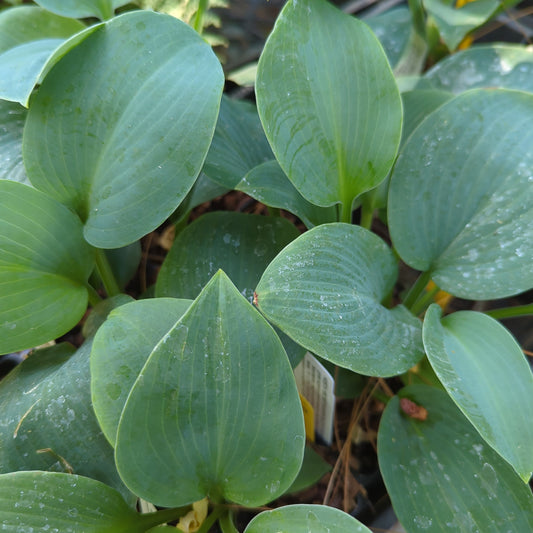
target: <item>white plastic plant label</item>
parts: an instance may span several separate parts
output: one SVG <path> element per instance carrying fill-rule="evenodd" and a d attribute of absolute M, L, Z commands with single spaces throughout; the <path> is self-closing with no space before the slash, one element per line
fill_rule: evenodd
<path fill-rule="evenodd" d="M 333 432 L 333 425 L 335 404 L 334 385 L 334 379 L 322 364 L 308 351 L 299 365 L 295 368 L 294 373 L 299 391 L 307 400 L 313 408 L 314 412 L 314 424 L 316 435 L 328 445 L 332 444 Z"/>

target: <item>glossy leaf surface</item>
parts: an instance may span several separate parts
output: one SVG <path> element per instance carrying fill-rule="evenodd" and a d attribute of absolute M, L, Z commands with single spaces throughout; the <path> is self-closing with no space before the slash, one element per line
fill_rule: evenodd
<path fill-rule="evenodd" d="M 215 212 L 204 215 L 188 226 L 178 235 L 162 266 L 156 285 L 156 295 L 180 298 L 196 298 L 206 284 L 219 269 L 223 270 L 246 298 L 251 302 L 253 298 L 253 291 L 267 265 L 284 247 L 298 236 L 299 232 L 288 220 L 278 217 L 274 218 L 234 212 Z"/>
<path fill-rule="evenodd" d="M 103 20 L 112 17 L 115 9 L 128 3 L 128 0 L 36 0 L 36 3 L 49 11 L 65 17 L 78 18 L 96 17 Z"/>
<path fill-rule="evenodd" d="M 482 436 L 496 451 L 512 465 L 526 483 L 533 473 L 533 428 L 530 422 L 530 415 L 533 411 L 533 374 L 520 347 L 510 333 L 495 320 L 485 315 L 471 311 L 456 312 L 440 320 L 440 308 L 434 304 L 427 312 L 424 323 L 423 338 L 428 357 L 436 373 L 453 400 Z"/>
<path fill-rule="evenodd" d="M 255 107 L 251 102 L 237 100 L 222 96 L 219 116 L 212 143 L 209 149 L 203 169 L 204 173 L 212 180 L 229 189 L 233 189 L 238 182 L 253 168 L 258 165 L 274 158 L 266 138 Z"/>
<path fill-rule="evenodd" d="M 533 140 L 533 131 L 528 126 L 533 120 L 533 94 L 508 90 L 474 90 L 460 95 L 443 105 L 428 117 L 408 139 L 399 157 L 393 173 L 389 190 L 388 216 L 392 240 L 402 259 L 414 269 L 432 271 L 432 279 L 443 289 L 457 296 L 472 299 L 493 299 L 519 293 L 533 287 L 533 272 L 530 267 L 533 257 L 533 153 L 529 148 Z"/>
<path fill-rule="evenodd" d="M 392 252 L 382 240 L 374 234 L 360 227 L 339 223 L 322 225 L 307 232 L 285 248 L 268 266 L 256 289 L 258 307 L 268 319 L 297 342 L 319 356 L 338 365 L 366 375 L 389 376 L 406 371 L 422 357 L 421 328 L 419 321 L 400 305 L 391 311 L 380 304 L 393 287 L 397 276 L 397 265 Z"/>
<path fill-rule="evenodd" d="M 68 209 L 43 193 L 20 183 L 2 180 L 0 188 L 0 354 L 33 347 L 58 337 L 70 329 L 79 321 L 87 307 L 88 295 L 85 285 L 94 265 L 93 253 L 82 237 L 82 226 L 78 218 Z"/>
<path fill-rule="evenodd" d="M 273 160 L 259 165 L 254 168 L 234 187 L 268 206 L 286 210 L 298 216 L 308 228 L 324 223 L 337 221 L 337 210 L 335 206 L 325 207 L 319 207 L 306 200 L 293 185 L 282 170 L 277 161 Z"/>
<path fill-rule="evenodd" d="M 302 410 L 293 374 L 280 341 L 266 321 L 250 305 L 222 272 L 218 272 L 179 321 L 161 340 L 152 353 L 130 393 L 119 424 L 116 446 L 117 467 L 126 484 L 144 499 L 161 506 L 178 506 L 197 501 L 207 496 L 214 501 L 226 500 L 249 506 L 261 505 L 281 495 L 295 479 L 301 465 L 305 440 Z"/>
<path fill-rule="evenodd" d="M 423 421 L 409 417 L 400 409 L 400 398 L 396 396 L 389 401 L 381 420 L 378 436 L 378 453 L 380 468 L 395 511 L 404 528 L 409 532 L 440 533 L 444 531 L 498 533 L 505 531 L 530 531 L 533 527 L 533 497 L 529 488 L 516 473 L 491 447 L 487 445 L 445 392 L 422 385 L 414 385 L 402 390 L 401 396 L 409 399 L 427 410 L 427 419 Z"/>
<path fill-rule="evenodd" d="M 30 184 L 25 171 L 22 159 L 22 134 L 27 111 L 19 105 L 11 102 L 0 101 L 0 122 L 2 126 L 0 129 L 0 180 L 10 180 L 20 182 L 28 185 Z"/>
<path fill-rule="evenodd" d="M 181 317 L 192 301 L 167 298 L 159 298 L 132 302 L 113 311 L 96 334 L 91 353 L 91 392 L 93 406 L 99 423 L 106 437 L 114 447 L 118 423 L 129 392 L 152 351 L 161 339 Z"/>
<path fill-rule="evenodd" d="M 113 451 L 101 432 L 91 406 L 89 364 L 90 342 L 86 343 L 73 354 L 70 345 L 63 344 L 35 352 L 0 382 L 0 426 L 3 436 L 0 451 L 0 469 L 2 473 L 19 470 L 46 470 L 80 474 L 99 480 L 118 489 L 131 501 L 131 496 L 122 483 L 115 469 Z"/>
<path fill-rule="evenodd" d="M 0 518 L 0 529 L 9 533 L 40 531 L 60 531 L 64 533 L 82 532 L 86 533 L 141 533 L 147 530 L 153 518 L 137 514 L 133 509 L 129 507 L 119 493 L 102 483 L 82 476 L 52 472 L 17 472 L 0 475 L 0 507 L 2 511 Z"/>
<path fill-rule="evenodd" d="M 248 525 L 244 533 L 267 533 L 275 531 L 279 533 L 322 533 L 330 531 L 335 531 L 341 533 L 370 533 L 370 530 L 354 518 L 338 509 L 326 506 L 300 504 L 302 505 L 291 505 L 260 513 Z"/>
<path fill-rule="evenodd" d="M 451 51 L 455 50 L 467 34 L 471 31 L 485 23 L 500 6 L 501 2 L 497 0 L 478 0 L 474 2 L 467 2 L 461 8 L 457 8 L 454 3 L 448 0 L 423 0 L 424 7 L 435 23 L 439 31 L 441 38 Z"/>
<path fill-rule="evenodd" d="M 433 87 L 458 94 L 469 89 L 486 87 L 515 89 L 533 92 L 533 48 L 515 44 L 484 44 L 473 46 L 466 50 L 460 51 L 443 59 L 430 69 L 424 76 L 424 82 L 430 82 Z"/>
<path fill-rule="evenodd" d="M 259 61 L 256 88 L 259 114 L 274 153 L 285 173 L 304 197 L 316 205 L 325 206 L 342 203 L 347 215 L 355 198 L 363 192 L 378 185 L 386 176 L 394 160 L 400 138 L 402 114 L 400 96 L 386 57 L 376 37 L 365 24 L 343 13 L 324 0 L 299 0 L 288 2 L 279 16 Z"/>
<path fill-rule="evenodd" d="M 85 223 L 84 234 L 89 243 L 102 248 L 118 248 L 133 242 L 156 227 L 167 218 L 189 191 L 201 168 L 214 130 L 223 80 L 220 65 L 207 43 L 187 25 L 170 16 L 138 11 L 128 13 L 100 26 L 62 59 L 45 79 L 32 104 L 24 133 L 23 150 L 26 169 L 33 185 L 47 192 L 76 211 Z"/>

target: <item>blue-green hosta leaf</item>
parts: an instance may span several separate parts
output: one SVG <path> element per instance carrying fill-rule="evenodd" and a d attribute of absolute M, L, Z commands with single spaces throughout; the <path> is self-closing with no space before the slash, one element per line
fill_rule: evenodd
<path fill-rule="evenodd" d="M 229 189 L 234 189 L 237 183 L 253 168 L 258 165 L 274 158 L 263 130 L 255 106 L 249 102 L 235 100 L 224 96 L 221 101 L 219 117 L 212 142 L 202 171 L 212 180 Z"/>
<path fill-rule="evenodd" d="M 0 382 L 0 427 L 2 435 L 2 445 L 0 449 L 0 473 L 22 470 L 46 470 L 74 473 L 97 479 L 120 490 L 132 502 L 132 496 L 123 485 L 116 471 L 112 449 L 101 432 L 91 405 L 89 364 L 90 342 L 86 343 L 73 354 L 68 345 L 60 345 L 35 352 Z"/>
<path fill-rule="evenodd" d="M 376 186 L 385 178 L 393 163 L 400 139 L 402 112 L 400 96 L 386 57 L 376 37 L 365 24 L 343 13 L 324 0 L 300 0 L 288 2 L 279 16 L 259 61 L 256 88 L 259 114 L 267 136 L 278 161 L 289 178 L 304 197 L 316 205 L 329 206 L 338 203 L 343 204 L 343 217 L 348 219 L 354 199 L 363 192 Z"/>
<path fill-rule="evenodd" d="M 402 146 L 416 128 L 428 115 L 453 97 L 452 93 L 443 90 L 421 89 L 409 91 L 402 93 L 402 100 L 404 108 L 404 121 L 402 131 Z"/>
<path fill-rule="evenodd" d="M 252 302 L 254 289 L 268 263 L 289 243 L 299 235 L 298 229 L 287 220 L 279 217 L 274 218 L 235 212 L 213 212 L 200 217 L 178 234 L 161 268 L 156 285 L 156 295 L 179 298 L 196 298 L 206 284 L 219 269 L 223 270 L 246 298 Z"/>
<path fill-rule="evenodd" d="M 457 94 L 473 88 L 504 88 L 522 90 L 533 92 L 533 47 L 514 44 L 481 44 L 458 52 L 447 57 L 440 61 L 425 74 L 423 80 L 430 83 L 434 88 L 449 91 Z"/>
<path fill-rule="evenodd" d="M 20 182 L 28 185 L 30 184 L 25 171 L 22 159 L 22 134 L 27 111 L 19 105 L 11 102 L 0 101 L 0 180 L 10 180 Z"/>
<path fill-rule="evenodd" d="M 494 319 L 480 313 L 465 311 L 454 313 L 439 320 L 440 308 L 434 304 L 426 314 L 423 331 L 424 346 L 432 366 L 451 397 L 485 440 L 505 459 L 512 465 L 525 482 L 529 482 L 533 469 L 533 427 L 530 422 L 530 416 L 533 411 L 533 375 L 520 347 L 510 333 Z"/>
<path fill-rule="evenodd" d="M 337 215 L 337 210 L 335 206 L 325 207 L 316 206 L 304 198 L 289 180 L 276 160 L 272 160 L 255 167 L 236 185 L 236 189 L 244 192 L 265 205 L 286 210 L 298 216 L 308 228 L 324 223 L 336 221 Z"/>
<path fill-rule="evenodd" d="M 424 6 L 428 14 L 435 23 L 439 31 L 441 38 L 450 50 L 454 51 L 468 33 L 486 22 L 495 12 L 500 7 L 501 3 L 499 0 L 478 0 L 464 4 L 461 8 L 456 8 L 455 3 L 451 0 L 423 0 Z"/>
<path fill-rule="evenodd" d="M 162 266 L 156 285 L 156 295 L 180 298 L 196 298 L 205 285 L 218 269 L 222 269 L 247 299 L 252 302 L 255 287 L 268 264 L 282 248 L 298 236 L 298 230 L 284 218 L 278 217 L 274 218 L 233 212 L 216 212 L 206 214 L 187 227 L 178 235 Z M 285 349 L 294 368 L 306 353 L 304 349 L 278 330 Z"/>
<path fill-rule="evenodd" d="M 115 9 L 128 3 L 128 0 L 36 0 L 36 3 L 49 11 L 65 17 L 80 18 L 96 17 L 104 20 L 112 17 Z"/>
<path fill-rule="evenodd" d="M 381 43 L 389 61 L 390 65 L 394 68 L 400 60 L 408 44 L 411 30 L 412 29 L 411 14 L 407 6 L 401 6 L 388 10 L 381 14 L 363 18 L 364 22 L 369 26 Z"/>
<path fill-rule="evenodd" d="M 327 462 L 312 448 L 306 444 L 302 465 L 297 477 L 287 491 L 287 493 L 293 493 L 298 492 L 316 484 L 326 473 L 332 470 L 332 466 Z"/>
<path fill-rule="evenodd" d="M 71 46 L 66 48 L 61 55 L 58 51 L 69 37 L 85 29 L 85 25 L 78 21 L 58 16 L 36 6 L 19 6 L 0 13 L 0 65 L 0 98 L 19 103 L 27 107 L 30 95 L 34 87 L 51 67 Z"/>
<path fill-rule="evenodd" d="M 10 533 L 46 531 L 68 533 L 82 532 L 87 533 L 143 533 L 153 525 L 165 521 L 164 517 L 160 519 L 158 514 L 153 513 L 141 515 L 128 506 L 119 493 L 107 485 L 89 478 L 76 475 L 52 472 L 33 471 L 35 472 L 16 472 L 0 475 L 0 507 L 2 511 L 0 518 L 0 530 Z"/>
<path fill-rule="evenodd" d="M 305 438 L 302 412 L 294 377 L 281 343 L 270 326 L 244 298 L 220 270 L 179 321 L 161 340 L 152 353 L 132 389 L 122 413 L 118 429 L 115 456 L 118 469 L 126 485 L 145 500 L 164 506 L 181 506 L 208 496 L 213 501 L 225 500 L 248 506 L 262 505 L 282 494 L 294 480 L 301 466 Z"/>
<path fill-rule="evenodd" d="M 324 533 L 328 532 L 349 533 L 370 533 L 370 530 L 353 517 L 335 508 L 319 505 L 299 504 L 301 505 L 291 505 L 260 513 L 247 526 L 244 533 L 268 533 L 274 531 L 278 533 Z"/>
<path fill-rule="evenodd" d="M 90 312 L 84 321 L 82 329 L 82 334 L 84 338 L 93 337 L 99 328 L 106 320 L 110 312 L 117 307 L 133 302 L 134 300 L 131 296 L 124 294 L 119 294 L 103 300 L 91 308 Z"/>
<path fill-rule="evenodd" d="M 114 447 L 118 423 L 129 392 L 152 351 L 159 341 L 181 317 L 192 301 L 167 298 L 158 298 L 137 301 L 123 306 L 113 311 L 97 332 L 91 352 L 91 390 L 93 407 L 100 425 L 106 437 Z"/>
<path fill-rule="evenodd" d="M 128 13 L 103 24 L 64 57 L 44 80 L 31 106 L 24 133 L 23 154 L 28 176 L 34 186 L 47 192 L 76 211 L 85 223 L 84 236 L 91 244 L 103 248 L 118 248 L 133 242 L 162 223 L 187 194 L 199 172 L 208 149 L 215 125 L 223 79 L 220 65 L 208 44 L 187 25 L 168 15 L 138 11 Z"/>
<path fill-rule="evenodd" d="M 85 28 L 85 25 L 78 21 L 58 16 L 43 9 L 37 6 L 23 5 L 3 10 L 0 14 L 0 54 L 10 49 L 29 42 L 44 39 L 66 39 L 75 33 Z"/>
<path fill-rule="evenodd" d="M 207 177 L 207 175 L 201 172 L 188 194 L 180 205 L 171 216 L 170 220 L 175 223 L 187 219 L 192 209 L 197 206 L 203 203 L 211 200 L 228 192 L 231 190 L 223 186 Z"/>
<path fill-rule="evenodd" d="M 81 221 L 70 210 L 45 194 L 28 186 L 12 181 L 0 180 L 0 354 L 33 347 L 53 339 L 65 333 L 78 322 L 87 308 L 88 296 L 86 285 L 94 266 L 93 252 L 83 238 Z"/>
<path fill-rule="evenodd" d="M 402 400 L 408 399 L 428 411 L 426 420 L 415 419 L 405 413 L 413 404 L 400 408 L 400 397 L 391 398 L 383 414 L 378 434 L 378 456 L 381 471 L 395 511 L 404 528 L 411 533 L 471 532 L 476 531 L 486 533 L 533 531 L 533 497 L 530 489 L 515 472 L 479 435 L 475 429 L 457 408 L 445 392 L 423 385 L 412 385 L 401 392 Z"/>
<path fill-rule="evenodd" d="M 366 375 L 389 376 L 405 372 L 423 356 L 420 322 L 401 305 L 391 310 L 380 303 L 391 292 L 397 277 L 397 264 L 392 252 L 382 240 L 368 230 L 347 224 L 337 223 L 321 225 L 307 232 L 285 248 L 267 267 L 256 289 L 256 304 L 268 319 L 297 342 L 319 356 L 338 365 Z"/>
<path fill-rule="evenodd" d="M 533 131 L 528 125 L 533 122 L 533 94 L 500 89 L 496 90 L 474 90 L 461 94 L 440 107 L 423 121 L 408 139 L 399 157 L 393 173 L 389 190 L 388 213 L 392 240 L 402 259 L 413 268 L 424 271 L 430 270 L 437 285 L 457 296 L 473 299 L 495 299 L 518 293 L 533 287 L 533 207 L 533 153 L 530 149 L 533 138 Z"/>

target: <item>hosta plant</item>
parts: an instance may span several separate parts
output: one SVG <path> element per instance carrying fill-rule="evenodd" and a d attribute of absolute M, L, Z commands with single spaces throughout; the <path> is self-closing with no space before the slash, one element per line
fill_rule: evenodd
<path fill-rule="evenodd" d="M 439 46 L 450 52 L 499 9 L 499 4 L 483 0 L 459 8 L 434 0 L 363 21 L 343 13 L 325 0 L 290 0 L 282 10 L 260 57 L 255 85 L 256 104 L 223 96 L 224 71 L 209 45 L 193 28 L 169 15 L 123 7 L 126 2 L 106 0 L 44 1 L 0 10 L 0 354 L 33 350 L 0 384 L 0 524 L 2 531 L 142 532 L 162 530 L 244 532 L 369 532 L 368 528 L 347 513 L 324 505 L 274 503 L 280 497 L 317 481 L 327 468 L 307 444 L 302 405 L 292 370 L 309 350 L 341 380 L 364 383 L 384 407 L 377 436 L 379 467 L 396 514 L 406 531 L 533 531 L 533 497 L 528 485 L 533 469 L 533 377 L 520 345 L 497 319 L 533 313 L 531 304 L 509 309 L 498 301 L 533 289 L 533 93 L 533 51 L 518 45 L 479 45 L 450 55 L 425 72 L 425 57 Z M 177 234 L 152 288 L 145 292 L 124 289 L 140 262 L 140 238 L 174 224 Z M 225 211 L 209 212 L 188 223 L 193 207 L 230 191 L 244 193 L 269 208 L 269 216 Z M 60 337 L 81 324 L 84 340 L 72 345 Z M 472 310 L 479 301 L 496 301 L 490 312 Z M 241 510 L 257 511 L 247 525 L 238 519 Z M 462 308 L 442 302 L 461 297 Z"/>

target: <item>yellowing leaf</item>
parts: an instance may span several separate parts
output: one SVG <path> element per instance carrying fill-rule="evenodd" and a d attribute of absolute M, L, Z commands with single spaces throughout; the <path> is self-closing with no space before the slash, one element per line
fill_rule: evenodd
<path fill-rule="evenodd" d="M 208 510 L 208 502 L 207 497 L 192 504 L 192 510 L 180 518 L 177 528 L 185 533 L 194 533 L 198 530 L 206 518 Z"/>

